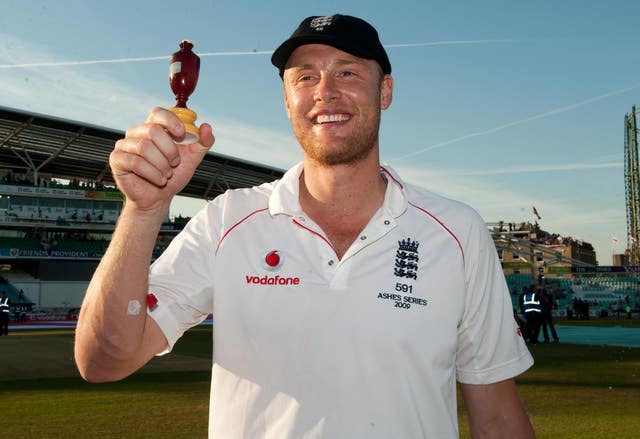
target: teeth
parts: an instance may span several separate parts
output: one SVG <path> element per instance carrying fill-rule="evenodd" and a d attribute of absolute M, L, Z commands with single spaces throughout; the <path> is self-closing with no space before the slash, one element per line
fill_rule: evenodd
<path fill-rule="evenodd" d="M 317 118 L 317 123 L 321 124 L 323 123 L 334 122 L 338 122 L 345 121 L 349 119 L 349 116 L 345 114 L 333 114 L 329 115 L 319 115 Z"/>

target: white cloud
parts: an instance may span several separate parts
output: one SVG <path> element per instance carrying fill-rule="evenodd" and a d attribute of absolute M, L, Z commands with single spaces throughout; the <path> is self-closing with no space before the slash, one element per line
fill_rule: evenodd
<path fill-rule="evenodd" d="M 47 69 L 30 68 L 18 70 L 0 70 L 0 91 L 3 97 L 2 105 L 98 125 L 122 129 L 132 120 L 131 115 L 135 115 L 136 120 L 150 108 L 157 99 L 152 96 L 142 94 L 130 86 L 96 75 L 85 75 L 71 68 L 53 68 Z M 0 35 L 5 44 L 0 47 L 0 62 L 18 63 L 35 59 L 48 61 L 53 58 L 48 48 L 34 45 L 7 35 Z"/>
<path fill-rule="evenodd" d="M 615 162 L 601 163 L 574 163 L 552 164 L 546 164 L 523 166 L 515 166 L 502 168 L 471 170 L 453 170 L 449 172 L 454 175 L 479 176 L 506 174 L 537 173 L 544 172 L 560 172 L 582 170 L 618 168 L 624 167 L 620 160 Z"/>

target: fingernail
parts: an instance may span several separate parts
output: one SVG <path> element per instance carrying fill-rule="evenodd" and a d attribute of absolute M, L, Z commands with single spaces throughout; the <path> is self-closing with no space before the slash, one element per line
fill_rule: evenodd
<path fill-rule="evenodd" d="M 173 170 L 171 169 L 170 169 L 166 172 L 165 176 L 167 179 L 171 178 L 173 174 Z"/>
<path fill-rule="evenodd" d="M 177 166 L 180 162 L 180 156 L 175 156 L 171 161 L 171 166 Z"/>

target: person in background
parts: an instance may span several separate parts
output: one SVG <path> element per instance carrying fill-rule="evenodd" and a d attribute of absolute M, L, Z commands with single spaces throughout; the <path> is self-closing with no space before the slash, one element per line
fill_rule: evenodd
<path fill-rule="evenodd" d="M 0 335 L 8 335 L 8 328 L 10 312 L 10 303 L 6 291 L 2 291 L 0 298 Z"/>
<path fill-rule="evenodd" d="M 537 289 L 532 285 L 525 293 L 523 297 L 523 302 L 526 324 L 525 335 L 526 333 L 525 339 L 532 344 L 537 344 L 539 341 L 539 337 L 541 318 L 542 307 L 541 306 L 541 295 L 538 289 Z"/>
<path fill-rule="evenodd" d="M 540 318 L 544 341 L 547 344 L 550 340 L 549 331 L 555 344 L 560 341 L 556 331 L 553 321 L 553 312 L 555 301 L 553 295 L 544 288 L 541 291 L 541 313 Z"/>

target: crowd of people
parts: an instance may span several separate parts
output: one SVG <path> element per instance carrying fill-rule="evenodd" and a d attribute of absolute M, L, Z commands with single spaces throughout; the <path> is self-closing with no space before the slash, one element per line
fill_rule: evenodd
<path fill-rule="evenodd" d="M 112 185 L 105 184 L 100 180 L 72 178 L 71 180 L 67 180 L 55 178 L 48 176 L 38 176 L 36 179 L 33 174 L 29 172 L 16 172 L 9 170 L 5 170 L 0 178 L 0 184 L 31 186 L 36 186 L 46 188 L 51 188 L 74 189 L 96 191 L 119 191 L 116 187 Z"/>
<path fill-rule="evenodd" d="M 17 322 L 23 322 L 27 320 L 27 313 L 34 309 L 35 304 L 29 300 L 22 288 L 15 294 L 13 299 L 10 299 L 7 290 L 12 287 L 9 284 L 8 280 L 1 276 L 0 277 L 0 285 L 3 285 L 1 294 L 0 295 L 0 335 L 8 335 L 8 325 L 10 320 Z"/>
<path fill-rule="evenodd" d="M 574 238 L 570 236 L 564 236 L 557 233 L 551 233 L 542 229 L 537 221 L 533 223 L 529 222 L 509 222 L 499 221 L 495 231 L 502 232 L 507 232 L 511 233 L 516 232 L 527 232 L 527 239 L 534 243 L 548 246 L 555 245 L 569 245 L 574 243 L 581 246 L 592 247 L 590 243 L 584 241 L 578 238 Z"/>
<path fill-rule="evenodd" d="M 584 300 L 579 297 L 574 297 L 572 301 L 568 303 L 566 310 L 567 318 L 571 320 L 590 320 L 590 309 L 592 305 L 592 302 L 588 300 Z"/>
<path fill-rule="evenodd" d="M 574 297 L 572 301 L 566 305 L 566 313 L 568 319 L 583 320 L 589 320 L 593 312 L 591 310 L 595 308 L 595 314 L 599 317 L 611 317 L 620 318 L 624 316 L 628 319 L 631 319 L 633 314 L 633 307 L 630 294 L 623 298 L 619 298 L 614 302 L 599 303 L 594 300 L 588 300 L 578 297 Z"/>
<path fill-rule="evenodd" d="M 519 306 L 514 310 L 514 314 L 520 326 L 526 341 L 533 344 L 541 342 L 559 341 L 553 322 L 553 315 L 565 315 L 568 320 L 589 320 L 594 317 L 603 318 L 623 318 L 632 319 L 634 311 L 632 297 L 628 294 L 614 302 L 609 301 L 600 303 L 594 300 L 589 300 L 577 295 L 567 301 L 566 307 L 561 309 L 558 299 L 567 296 L 565 291 L 546 285 L 531 285 L 522 288 L 519 292 L 513 291 L 518 298 Z M 541 330 L 543 334 L 543 340 L 539 340 Z"/>

